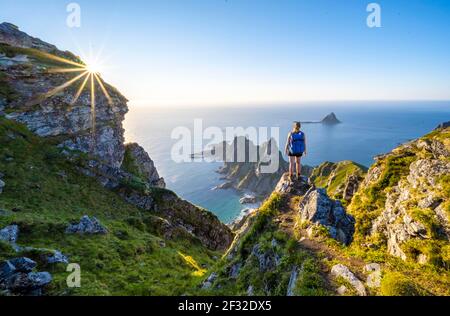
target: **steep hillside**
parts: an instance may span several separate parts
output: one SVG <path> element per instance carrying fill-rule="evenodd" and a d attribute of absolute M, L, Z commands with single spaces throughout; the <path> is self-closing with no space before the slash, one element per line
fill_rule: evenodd
<path fill-rule="evenodd" d="M 98 74 L 90 74 L 85 79 L 78 74 L 85 71 L 82 61 L 71 53 L 60 51 L 54 46 L 27 35 L 11 24 L 3 23 L 0 27 L 0 273 L 0 294 L 37 294 L 48 293 L 56 295 L 74 294 L 169 295 L 189 293 L 214 258 L 228 247 L 233 238 L 233 233 L 211 213 L 179 198 L 176 194 L 165 189 L 165 184 L 148 154 L 137 144 L 124 144 L 122 121 L 128 109 L 126 99 L 114 88 L 106 84 Z M 65 267 L 69 262 L 81 264 L 83 287 L 70 290 L 65 284 Z"/>
<path fill-rule="evenodd" d="M 83 156 L 76 162 L 70 161 L 54 146 L 46 140 L 33 135 L 22 125 L 0 117 L 0 168 L 5 186 L 0 196 L 0 230 L 17 224 L 19 230 L 16 245 L 22 248 L 17 253 L 10 242 L 0 241 L 0 261 L 25 256 L 38 262 L 38 269 L 50 272 L 54 279 L 47 289 L 47 294 L 56 295 L 179 295 L 189 293 L 201 280 L 204 269 L 213 264 L 215 256 L 221 256 L 216 252 L 208 249 L 189 231 L 162 217 L 164 212 L 142 210 L 124 201 L 118 194 L 103 187 L 93 178 L 80 174 L 78 168 L 83 162 Z M 66 284 L 66 263 L 48 263 L 45 256 L 57 250 L 67 257 L 69 262 L 81 264 L 81 288 L 69 289 Z M 72 234 L 65 233 L 69 224 L 79 222 L 83 215 L 95 216 L 108 231 L 106 235 Z M 183 202 L 172 193 L 161 188 L 153 188 L 152 193 L 158 208 L 172 208 L 174 212 L 188 212 L 187 202 Z M 174 203 L 167 203 L 166 195 L 172 196 Z"/>
<path fill-rule="evenodd" d="M 401 146 L 390 153 L 377 158 L 377 162 L 368 170 L 352 162 L 326 163 L 315 169 L 309 182 L 298 181 L 292 182 L 284 175 L 273 194 L 258 211 L 250 214 L 235 226 L 236 238 L 227 255 L 219 262 L 206 279 L 200 292 L 209 294 L 278 295 L 450 295 L 449 251 L 450 155 L 450 128 L 441 128 L 417 140 Z M 358 177 L 357 186 L 352 190 L 350 199 L 342 198 L 351 177 Z"/>

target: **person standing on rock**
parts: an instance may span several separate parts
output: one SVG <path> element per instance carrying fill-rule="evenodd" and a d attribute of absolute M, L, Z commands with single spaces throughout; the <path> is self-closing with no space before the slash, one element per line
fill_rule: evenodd
<path fill-rule="evenodd" d="M 303 131 L 301 131 L 301 122 L 294 122 L 293 129 L 289 134 L 287 139 L 285 151 L 289 158 L 290 165 L 289 169 L 289 173 L 291 181 L 292 181 L 294 170 L 294 164 L 296 167 L 296 175 L 298 180 L 300 178 L 302 166 L 301 165 L 301 158 L 307 154 L 306 147 L 306 137 Z"/>

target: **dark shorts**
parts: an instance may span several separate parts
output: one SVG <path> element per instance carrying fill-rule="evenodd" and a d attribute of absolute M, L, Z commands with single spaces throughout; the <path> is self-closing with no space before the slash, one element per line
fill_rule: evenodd
<path fill-rule="evenodd" d="M 291 152 L 289 152 L 288 155 L 290 157 L 302 157 L 303 155 L 303 153 L 295 154 Z"/>

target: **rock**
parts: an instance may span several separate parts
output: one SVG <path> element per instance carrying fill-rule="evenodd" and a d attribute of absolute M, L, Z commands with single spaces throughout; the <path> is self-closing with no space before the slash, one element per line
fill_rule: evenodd
<path fill-rule="evenodd" d="M 9 293 L 27 295 L 42 295 L 42 288 L 49 284 L 52 280 L 52 276 L 47 272 L 31 272 L 36 266 L 36 262 L 28 258 L 22 257 L 5 261 L 0 264 L 0 290 L 3 290 Z"/>
<path fill-rule="evenodd" d="M 1 284 L 6 280 L 12 276 L 16 271 L 16 269 L 14 265 L 9 261 L 5 261 L 1 263 L 0 264 L 0 284 Z"/>
<path fill-rule="evenodd" d="M 202 285 L 202 289 L 207 289 L 211 288 L 213 284 L 217 278 L 218 277 L 217 273 L 213 272 Z"/>
<path fill-rule="evenodd" d="M 95 217 L 90 218 L 89 216 L 83 216 L 81 220 L 78 224 L 72 224 L 67 227 L 66 232 L 68 234 L 106 234 L 108 233 L 107 229 L 103 226 L 101 224 Z"/>
<path fill-rule="evenodd" d="M 280 180 L 276 186 L 274 191 L 278 193 L 295 195 L 300 196 L 302 196 L 306 194 L 311 187 L 311 186 L 308 182 L 308 180 L 303 177 L 302 176 L 299 180 L 295 179 L 291 180 L 288 173 L 284 173 L 286 174 L 283 174 Z"/>
<path fill-rule="evenodd" d="M 417 262 L 420 264 L 427 264 L 429 260 L 427 255 L 423 254 L 419 254 L 417 257 Z"/>
<path fill-rule="evenodd" d="M 3 229 L 0 230 L 0 241 L 3 241 L 9 243 L 14 244 L 17 242 L 19 231 L 19 227 L 16 225 L 10 225 L 12 226 L 8 226 Z"/>
<path fill-rule="evenodd" d="M 324 189 L 312 189 L 308 191 L 300 204 L 300 210 L 299 215 L 301 220 L 315 224 L 321 225 L 327 228 L 331 237 L 343 243 L 348 245 L 353 239 L 355 220 L 351 215 L 347 214 L 342 204 L 338 201 L 330 199 Z"/>
<path fill-rule="evenodd" d="M 372 273 L 367 277 L 366 283 L 369 288 L 380 288 L 381 286 L 381 271 L 377 271 Z"/>
<path fill-rule="evenodd" d="M 369 273 L 369 274 L 367 278 L 366 283 L 369 288 L 380 288 L 381 286 L 381 276 L 382 276 L 381 272 L 381 268 L 380 264 L 376 263 L 370 263 L 372 264 L 367 264 L 364 268 L 365 272 Z"/>
<path fill-rule="evenodd" d="M 243 204 L 253 204 L 257 202 L 257 200 L 256 196 L 249 194 L 248 194 L 244 196 L 240 199 L 240 203 Z"/>
<path fill-rule="evenodd" d="M 36 262 L 28 258 L 22 257 L 21 258 L 17 258 L 9 260 L 10 263 L 14 266 L 17 271 L 18 272 L 22 272 L 26 273 L 30 272 L 37 266 Z"/>
<path fill-rule="evenodd" d="M 342 198 L 348 202 L 350 202 L 354 195 L 358 190 L 359 186 L 362 181 L 362 178 L 357 175 L 350 175 L 346 180 Z"/>
<path fill-rule="evenodd" d="M 292 271 L 290 277 L 288 285 L 287 294 L 285 295 L 290 296 L 294 296 L 294 291 L 298 277 L 299 273 L 299 270 L 297 266 L 295 266 Z"/>
<path fill-rule="evenodd" d="M 232 266 L 230 270 L 230 274 L 229 274 L 231 279 L 237 279 L 237 278 L 239 275 L 242 264 L 241 263 L 237 263 Z"/>
<path fill-rule="evenodd" d="M 5 182 L 3 182 L 0 178 L 0 195 L 2 193 L 5 186 L 6 185 Z"/>
<path fill-rule="evenodd" d="M 346 294 L 348 292 L 348 288 L 345 286 L 344 285 L 340 286 L 337 290 L 337 293 L 342 296 Z"/>
<path fill-rule="evenodd" d="M 10 291 L 14 293 L 28 295 L 41 295 L 41 289 L 52 281 L 52 277 L 50 273 L 46 272 L 31 272 L 29 273 L 16 273 L 8 280 L 6 284 L 6 288 Z"/>
<path fill-rule="evenodd" d="M 254 296 L 254 287 L 251 285 L 250 284 L 247 290 L 247 296 Z"/>
<path fill-rule="evenodd" d="M 213 189 L 218 190 L 224 190 L 229 189 L 233 187 L 233 182 L 229 181 L 228 181 L 226 182 L 225 182 L 219 185 L 215 188 Z"/>
<path fill-rule="evenodd" d="M 342 278 L 346 281 L 355 289 L 359 296 L 365 296 L 367 295 L 366 290 L 363 283 L 345 266 L 341 264 L 336 264 L 338 265 L 333 266 L 331 270 L 331 275 L 335 277 L 336 278 Z"/>
<path fill-rule="evenodd" d="M 47 256 L 46 259 L 47 263 L 52 264 L 62 263 L 67 264 L 69 263 L 69 261 L 68 257 L 64 255 L 64 254 L 57 250 L 55 250 L 53 254 L 54 255 Z"/>
<path fill-rule="evenodd" d="M 367 272 L 374 272 L 381 271 L 381 267 L 380 264 L 376 263 L 371 263 L 364 266 L 364 271 Z"/>
<path fill-rule="evenodd" d="M 333 112 L 329 114 L 320 122 L 323 124 L 330 125 L 334 125 L 342 123 L 340 122 L 342 121 L 338 120 L 336 114 Z"/>
<path fill-rule="evenodd" d="M 260 250 L 260 248 L 259 244 L 256 244 L 253 248 L 251 254 L 256 257 L 259 263 L 259 269 L 262 273 L 263 272 L 274 269 L 274 268 L 280 264 L 280 260 L 281 260 L 280 256 L 272 249 L 270 249 L 266 251 L 265 252 Z"/>
<path fill-rule="evenodd" d="M 151 159 L 146 151 L 139 145 L 135 143 L 131 143 L 125 145 L 126 154 L 133 162 L 139 174 L 143 175 L 143 176 L 149 184 L 151 186 L 165 188 L 166 186 L 164 179 L 160 177 L 152 159 Z"/>
<path fill-rule="evenodd" d="M 42 50 L 49 53 L 53 52 L 57 50 L 56 46 L 51 45 L 42 41 L 39 39 L 30 36 L 25 33 L 20 31 L 18 27 L 10 23 L 0 23 L 0 42 L 5 43 L 9 45 L 24 48 L 32 48 Z"/>

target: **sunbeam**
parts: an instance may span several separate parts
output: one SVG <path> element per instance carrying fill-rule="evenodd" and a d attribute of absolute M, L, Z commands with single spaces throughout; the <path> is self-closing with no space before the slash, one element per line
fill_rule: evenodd
<path fill-rule="evenodd" d="M 95 147 L 96 121 L 96 86 L 97 82 L 109 105 L 112 105 L 112 99 L 99 74 L 103 68 L 103 64 L 96 58 L 95 60 L 91 58 L 86 64 L 79 63 L 46 53 L 41 53 L 49 59 L 77 67 L 65 68 L 57 68 L 47 69 L 48 73 L 60 74 L 81 73 L 59 86 L 42 95 L 36 100 L 31 101 L 33 104 L 40 103 L 45 99 L 49 98 L 66 89 L 81 79 L 83 80 L 73 97 L 68 110 L 69 112 L 79 99 L 89 81 L 90 87 L 90 96 L 91 118 L 92 146 Z"/>
<path fill-rule="evenodd" d="M 112 100 L 103 83 L 101 79 L 95 72 L 94 75 L 102 91 L 107 99 L 109 104 L 111 105 L 112 104 Z"/>
<path fill-rule="evenodd" d="M 83 82 L 80 86 L 78 90 L 71 103 L 71 106 L 73 106 L 79 98 L 86 85 L 86 84 L 89 79 L 89 74 L 86 74 L 86 76 Z"/>

